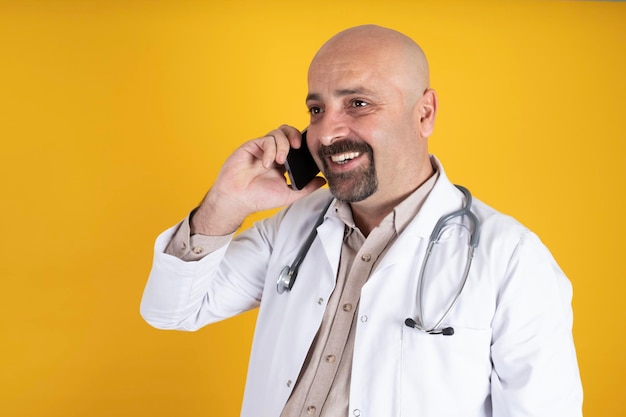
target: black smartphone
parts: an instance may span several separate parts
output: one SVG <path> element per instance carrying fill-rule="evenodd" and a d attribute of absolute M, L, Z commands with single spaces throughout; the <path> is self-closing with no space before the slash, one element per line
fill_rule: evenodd
<path fill-rule="evenodd" d="M 300 148 L 297 149 L 291 148 L 288 154 L 285 164 L 286 169 L 291 185 L 294 190 L 300 190 L 310 182 L 320 171 L 308 148 L 306 140 L 306 130 L 302 132 L 302 140 Z"/>

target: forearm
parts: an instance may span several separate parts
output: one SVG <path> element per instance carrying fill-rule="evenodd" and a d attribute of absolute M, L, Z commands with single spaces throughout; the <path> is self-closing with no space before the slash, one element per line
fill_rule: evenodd
<path fill-rule="evenodd" d="M 190 235 L 217 236 L 231 235 L 238 229 L 245 219 L 250 213 L 239 205 L 231 196 L 225 195 L 221 196 L 217 194 L 220 192 L 212 188 L 207 194 L 200 205 L 192 213 L 189 220 Z"/>

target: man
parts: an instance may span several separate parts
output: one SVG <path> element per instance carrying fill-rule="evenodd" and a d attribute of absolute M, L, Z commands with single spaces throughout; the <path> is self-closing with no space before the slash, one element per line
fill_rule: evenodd
<path fill-rule="evenodd" d="M 517 222 L 474 200 L 470 214 L 454 216 L 437 235 L 439 240 L 424 267 L 429 238 L 439 219 L 468 205 L 470 198 L 450 183 L 440 163 L 428 153 L 427 139 L 433 131 L 438 97 L 430 87 L 427 60 L 417 44 L 398 32 L 375 26 L 361 26 L 341 32 L 326 43 L 315 56 L 309 68 L 307 105 L 311 116 L 306 141 L 330 188 L 319 190 L 325 180 L 317 178 L 299 192 L 287 187 L 282 168 L 290 146 L 300 147 L 301 135 L 296 128 L 284 125 L 265 136 L 245 143 L 229 157 L 200 206 L 182 224 L 165 232 L 157 239 L 153 269 L 142 300 L 142 316 L 157 328 L 191 330 L 260 306 L 241 416 L 373 416 L 581 416 L 582 393 L 572 336 L 571 285 L 537 237 Z M 279 295 L 276 280 L 285 266 L 292 263 L 321 213 L 325 213 L 291 290 Z M 288 205 L 279 213 L 232 238 L 244 218 L 255 211 Z M 471 260 L 469 238 L 481 238 Z"/>

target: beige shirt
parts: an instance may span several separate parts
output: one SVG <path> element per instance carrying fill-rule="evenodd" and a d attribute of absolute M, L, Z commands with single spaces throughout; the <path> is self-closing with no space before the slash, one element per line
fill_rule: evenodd
<path fill-rule="evenodd" d="M 349 205 L 338 201 L 334 207 L 339 217 L 345 224 L 344 239 L 335 289 L 330 298 L 318 333 L 311 347 L 294 390 L 280 417 L 308 416 L 332 417 L 339 416 L 348 417 L 350 380 L 355 336 L 356 331 L 355 320 L 367 320 L 357 314 L 361 289 L 384 255 L 387 250 L 415 216 L 436 182 L 437 175 L 433 175 L 430 179 L 396 207 L 366 238 L 355 225 Z"/>
<path fill-rule="evenodd" d="M 344 236 L 336 286 L 328 302 L 320 328 L 313 342 L 293 391 L 280 417 L 309 416 L 329 417 L 348 416 L 350 381 L 358 305 L 361 289 L 388 249 L 419 211 L 439 176 L 435 174 L 394 209 L 366 238 L 355 225 L 350 207 L 347 203 L 336 202 L 333 208 L 345 225 Z M 216 237 L 197 235 L 190 236 L 189 216 L 180 225 L 165 252 L 187 261 L 197 260 L 226 244 L 232 235 Z"/>

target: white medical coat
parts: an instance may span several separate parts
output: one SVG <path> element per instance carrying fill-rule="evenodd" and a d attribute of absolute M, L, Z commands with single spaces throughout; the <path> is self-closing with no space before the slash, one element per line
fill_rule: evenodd
<path fill-rule="evenodd" d="M 571 285 L 538 237 L 513 219 L 474 199 L 473 210 L 481 224 L 481 237 L 465 289 L 443 325 L 455 327 L 453 336 L 430 335 L 404 325 L 406 317 L 417 317 L 417 278 L 432 229 L 440 217 L 463 206 L 463 195 L 450 183 L 440 165 L 440 177 L 419 213 L 393 244 L 362 289 L 358 313 L 349 405 L 353 417 L 486 417 L 525 416 L 568 417 L 581 415 L 582 391 L 572 336 Z M 241 415 L 245 417 L 278 417 L 292 390 L 323 317 L 325 306 L 334 288 L 345 226 L 330 208 L 302 265 L 292 292 L 278 295 L 275 284 L 282 268 L 292 262 L 331 195 L 323 188 L 235 237 L 228 245 L 193 263 L 162 253 L 176 228 L 164 232 L 156 241 L 153 266 L 142 300 L 141 313 L 145 320 L 159 329 L 195 330 L 205 325 L 260 306 L 257 321 Z M 429 263 L 423 300 L 424 320 L 428 326 L 438 321 L 457 290 L 465 261 L 469 223 L 465 217 L 459 225 L 447 228 Z"/>

